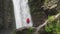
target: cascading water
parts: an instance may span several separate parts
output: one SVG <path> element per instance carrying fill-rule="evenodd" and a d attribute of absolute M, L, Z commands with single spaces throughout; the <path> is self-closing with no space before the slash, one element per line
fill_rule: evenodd
<path fill-rule="evenodd" d="M 16 29 L 18 29 L 24 27 L 32 27 L 33 23 L 32 25 L 31 15 L 30 17 L 30 12 L 28 4 L 28 0 L 13 0 L 14 10 L 15 19 L 16 23 Z"/>

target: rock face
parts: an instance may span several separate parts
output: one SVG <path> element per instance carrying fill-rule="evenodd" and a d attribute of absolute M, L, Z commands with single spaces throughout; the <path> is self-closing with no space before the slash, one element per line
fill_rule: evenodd
<path fill-rule="evenodd" d="M 14 13 L 13 9 L 13 5 L 12 0 L 0 0 L 0 34 L 12 34 L 15 29 L 15 24 L 14 15 L 13 11 Z"/>
<path fill-rule="evenodd" d="M 41 24 L 47 19 L 48 15 L 53 16 L 51 15 L 56 15 L 59 11 L 60 13 L 60 8 L 59 10 L 60 6 L 60 0 L 30 0 L 29 3 L 31 11 L 31 14 L 34 22 L 34 26 L 37 26 Z"/>
<path fill-rule="evenodd" d="M 60 12 L 60 0 L 48 0 L 48 1 L 47 0 L 46 1 L 45 0 L 30 0 L 29 3 L 31 9 L 31 15 L 32 15 L 33 22 L 35 27 L 41 25 L 42 23 L 44 23 L 45 20 L 48 18 L 48 15 L 52 16 L 52 15 L 56 15 L 57 13 Z M 44 30 L 43 28 L 40 30 L 40 34 L 45 34 L 46 33 L 46 34 L 51 34 L 51 32 L 50 33 L 47 33 Z M 54 8 L 53 6 L 55 6 Z M 52 9 L 50 9 L 51 7 Z M 57 7 L 56 4 L 57 4 Z M 43 7 L 43 6 L 45 6 Z M 45 3 L 46 3 L 46 4 Z M 52 7 L 53 7 L 53 8 Z"/>

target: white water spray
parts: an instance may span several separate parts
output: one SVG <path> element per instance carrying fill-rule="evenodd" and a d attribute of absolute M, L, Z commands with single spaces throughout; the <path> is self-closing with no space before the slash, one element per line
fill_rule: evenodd
<path fill-rule="evenodd" d="M 31 15 L 30 17 L 30 12 L 28 4 L 28 0 L 13 0 L 14 10 L 15 17 L 16 25 L 16 29 L 24 27 L 32 27 L 33 23 L 32 25 Z M 27 21 L 31 23 L 27 23 L 26 19 L 27 20 L 29 20 Z"/>

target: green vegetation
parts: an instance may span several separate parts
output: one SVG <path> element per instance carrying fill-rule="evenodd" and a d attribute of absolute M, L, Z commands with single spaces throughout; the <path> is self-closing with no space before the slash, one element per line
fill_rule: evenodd
<path fill-rule="evenodd" d="M 54 17 L 55 16 L 49 16 L 48 18 L 49 22 L 48 23 L 45 27 L 45 31 L 48 32 L 52 32 L 54 34 L 60 34 L 60 18 L 59 18 L 55 20 Z"/>
<path fill-rule="evenodd" d="M 33 32 L 33 28 L 30 28 L 28 29 L 26 34 L 32 34 Z"/>

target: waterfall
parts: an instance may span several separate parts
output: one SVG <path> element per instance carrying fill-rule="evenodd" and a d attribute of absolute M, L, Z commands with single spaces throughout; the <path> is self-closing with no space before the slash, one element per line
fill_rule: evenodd
<path fill-rule="evenodd" d="M 32 27 L 33 25 L 31 18 L 30 11 L 28 4 L 28 0 L 13 0 L 14 12 L 16 24 L 16 29 L 17 29 L 25 27 Z"/>

